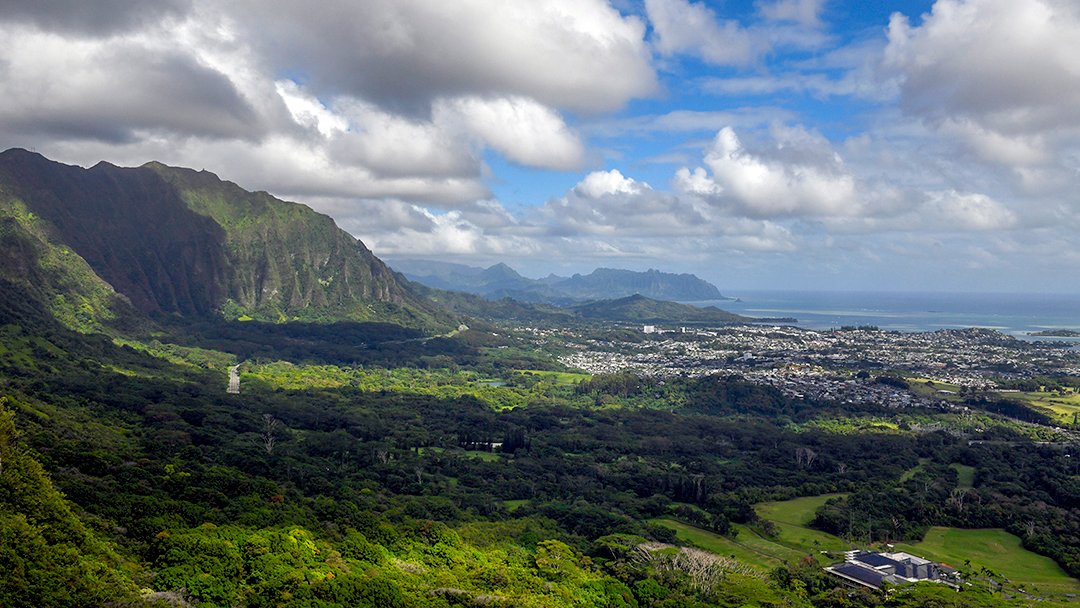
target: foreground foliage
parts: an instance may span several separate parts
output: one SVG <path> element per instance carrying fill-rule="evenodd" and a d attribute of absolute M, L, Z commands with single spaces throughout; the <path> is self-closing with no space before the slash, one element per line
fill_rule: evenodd
<path fill-rule="evenodd" d="M 803 525 L 811 500 L 769 510 L 758 503 L 838 493 L 815 514 L 817 525 L 851 541 L 918 539 L 929 525 L 990 525 L 1007 528 L 1075 573 L 1075 480 L 1052 449 L 968 445 L 943 432 L 837 432 L 815 420 L 896 416 L 873 407 L 799 401 L 736 378 L 675 379 L 664 383 L 625 375 L 590 378 L 520 372 L 543 363 L 504 354 L 514 347 L 470 335 L 423 341 L 386 327 L 348 327 L 340 335 L 377 332 L 376 347 L 358 350 L 339 335 L 298 341 L 285 329 L 198 327 L 182 338 L 116 343 L 103 337 L 75 335 L 11 299 L 0 301 L 0 390 L 0 578 L 0 605 L 56 606 L 179 601 L 209 606 L 963 606 L 1006 605 L 1013 600 L 993 586 L 950 590 L 920 585 L 888 596 L 842 589 L 823 572 L 811 540 L 758 515 L 763 508 L 782 525 Z M 786 558 L 756 569 L 730 557 L 679 547 L 674 532 L 656 521 L 665 519 L 734 540 L 765 539 L 787 550 Z M 259 360 L 243 362 L 243 393 L 226 395 L 224 367 L 249 356 L 265 357 L 279 342 L 291 348 L 292 363 Z M 972 488 L 960 483 L 956 465 L 976 467 Z M 1008 437 L 1009 426 L 987 431 Z"/>

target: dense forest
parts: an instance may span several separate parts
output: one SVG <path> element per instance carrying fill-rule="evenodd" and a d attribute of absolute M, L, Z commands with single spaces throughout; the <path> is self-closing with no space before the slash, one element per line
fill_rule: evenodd
<path fill-rule="evenodd" d="M 755 569 L 729 557 L 689 547 L 665 521 L 676 521 L 721 537 L 777 533 L 754 505 L 802 496 L 838 494 L 817 513 L 814 526 L 854 543 L 918 539 L 929 526 L 1002 527 L 1019 536 L 1028 548 L 1053 558 L 1074 576 L 1080 574 L 1080 486 L 1067 454 L 1053 448 L 992 443 L 971 445 L 948 432 L 858 432 L 835 421 L 900 420 L 897 412 L 874 406 L 795 400 L 735 376 L 657 380 L 628 373 L 590 376 L 561 372 L 550 356 L 521 347 L 510 332 L 469 331 L 433 340 L 397 326 L 371 324 L 311 326 L 238 323 L 178 324 L 135 340 L 76 334 L 17 298 L 3 298 L 0 312 L 0 604 L 7 606 L 193 605 L 206 606 L 993 606 L 1026 600 L 989 585 L 954 590 L 926 583 L 881 594 L 844 588 L 820 569 L 830 558 L 809 552 L 769 570 Z M 1003 441 L 1023 437 L 1017 423 L 983 414 L 988 436 Z M 237 395 L 225 394 L 226 370 L 240 363 L 244 389 Z M 977 466 L 973 487 L 961 487 L 955 466 Z"/>

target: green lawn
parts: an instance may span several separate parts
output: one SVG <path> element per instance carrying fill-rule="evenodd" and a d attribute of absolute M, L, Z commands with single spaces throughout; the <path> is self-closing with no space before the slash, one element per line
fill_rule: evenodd
<path fill-rule="evenodd" d="M 972 488 L 974 483 L 975 467 L 958 463 L 954 463 L 949 466 L 958 472 L 958 486 L 961 488 Z M 919 464 L 906 471 L 901 476 L 899 481 L 904 482 L 909 480 L 920 471 L 930 460 L 926 458 L 920 458 Z"/>
<path fill-rule="evenodd" d="M 1001 396 L 1023 402 L 1036 410 L 1046 414 L 1060 423 L 1072 425 L 1075 414 L 1080 413 L 1080 392 L 1068 392 L 1064 394 L 1053 392 L 1038 391 L 1034 392 L 1003 393 Z"/>
<path fill-rule="evenodd" d="M 774 546 L 772 551 L 762 551 L 763 543 L 755 541 L 748 544 L 744 542 L 748 536 L 759 539 L 743 526 L 735 525 L 739 533 L 736 541 L 703 529 L 671 519 L 662 518 L 651 521 L 675 530 L 678 540 L 720 555 L 729 557 L 763 571 L 768 571 L 782 564 L 785 558 L 777 557 L 778 550 Z M 802 555 L 793 555 L 785 548 L 781 548 L 787 559 L 798 559 Z"/>
<path fill-rule="evenodd" d="M 964 529 L 940 527 L 932 527 L 921 542 L 913 544 L 897 544 L 896 549 L 945 563 L 958 568 L 964 568 L 967 559 L 976 570 L 985 567 L 1004 576 L 1013 586 L 1026 588 L 1030 592 L 1055 595 L 1070 593 L 1080 593 L 1080 582 L 1070 577 L 1051 559 L 1031 552 L 1021 547 L 1019 538 L 1000 529 Z"/>
<path fill-rule="evenodd" d="M 846 494 L 837 493 L 814 496 L 802 497 L 785 501 L 767 502 L 756 504 L 755 509 L 761 518 L 776 522 L 804 526 L 813 520 L 816 511 L 830 499 L 846 496 Z"/>
<path fill-rule="evenodd" d="M 912 377 L 907 378 L 910 389 L 915 393 L 924 396 L 947 401 L 963 401 L 959 394 L 961 387 L 957 385 L 926 378 Z M 947 391 L 949 392 L 943 393 L 939 391 Z"/>
<path fill-rule="evenodd" d="M 821 551 L 844 551 L 852 548 L 850 544 L 837 536 L 807 527 L 818 509 L 830 499 L 845 496 L 845 494 L 827 494 L 815 496 L 798 498 L 785 501 L 760 503 L 754 507 L 760 517 L 773 522 L 779 531 L 774 542 L 800 551 L 804 554 Z"/>
<path fill-rule="evenodd" d="M 760 503 L 755 508 L 761 518 L 771 521 L 779 531 L 775 538 L 766 538 L 744 525 L 732 524 L 737 533 L 735 540 L 672 519 L 662 518 L 653 521 L 674 530 L 680 540 L 762 569 L 771 569 L 785 562 L 795 562 L 810 554 L 816 554 L 822 551 L 844 551 L 852 548 L 847 542 L 836 536 L 807 527 L 817 510 L 828 500 L 844 494 L 829 494 L 783 501 Z"/>
<path fill-rule="evenodd" d="M 922 469 L 925 464 L 929 462 L 929 458 L 920 458 L 918 464 L 911 468 L 906 471 L 901 476 L 899 480 L 901 483 L 909 480 Z"/>
<path fill-rule="evenodd" d="M 583 381 L 591 378 L 591 375 L 579 373 L 539 370 L 515 370 L 516 373 L 523 374 L 530 374 L 540 376 L 549 379 L 553 379 L 557 385 L 576 385 Z"/>
<path fill-rule="evenodd" d="M 975 467 L 956 463 L 949 465 L 958 472 L 958 486 L 961 488 L 972 488 L 974 483 Z"/>

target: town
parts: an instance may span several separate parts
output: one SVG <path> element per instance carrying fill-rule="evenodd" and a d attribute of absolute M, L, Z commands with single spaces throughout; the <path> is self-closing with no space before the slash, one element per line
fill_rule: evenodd
<path fill-rule="evenodd" d="M 1075 342 L 1023 340 L 992 330 L 975 328 L 916 333 L 889 332 L 867 327 L 819 331 L 789 326 L 737 325 L 704 329 L 681 328 L 665 331 L 648 324 L 615 338 L 611 331 L 598 338 L 583 330 L 528 328 L 537 342 L 559 344 L 567 352 L 558 359 L 566 366 L 594 374 L 630 371 L 644 376 L 661 377 L 735 373 L 751 381 L 776 387 L 790 397 L 857 403 L 874 403 L 892 408 L 919 407 L 954 408 L 958 393 L 997 390 L 1000 379 L 1020 379 L 1046 375 L 1080 375 L 1080 350 Z M 875 379 L 885 371 L 926 379 L 929 390 L 915 392 Z"/>

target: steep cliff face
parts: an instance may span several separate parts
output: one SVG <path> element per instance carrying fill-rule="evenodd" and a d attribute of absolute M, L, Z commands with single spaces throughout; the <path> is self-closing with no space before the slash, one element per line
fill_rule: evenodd
<path fill-rule="evenodd" d="M 170 186 L 151 172 L 138 169 L 124 169 L 103 162 L 89 169 L 55 163 L 37 154 L 19 150 L 10 150 L 0 155 L 0 183 L 11 199 L 21 202 L 28 210 L 49 225 L 44 231 L 55 241 L 67 245 L 86 261 L 96 274 L 129 299 L 136 308 L 145 312 L 169 312 L 204 315 L 213 314 L 222 296 L 221 286 L 226 275 L 224 231 L 212 221 L 190 210 Z"/>
<path fill-rule="evenodd" d="M 304 318 L 332 313 L 357 318 L 370 318 L 380 305 L 419 310 L 425 306 L 403 290 L 391 271 L 359 241 L 336 226 L 332 219 L 303 205 L 281 201 L 264 192 L 249 192 L 208 172 L 166 166 L 159 163 L 150 163 L 143 166 L 171 184 L 190 210 L 216 222 L 225 232 L 226 255 L 230 272 L 225 281 L 226 307 L 246 314 L 267 317 L 279 316 Z"/>
<path fill-rule="evenodd" d="M 60 164 L 21 149 L 0 153 L 0 245 L 10 254 L 4 275 L 36 287 L 57 279 L 43 272 L 43 260 L 63 259 L 68 251 L 73 262 L 64 266 L 82 282 L 66 281 L 63 287 L 51 291 L 84 294 L 92 287 L 99 292 L 93 302 L 108 309 L 117 293 L 141 312 L 269 320 L 382 320 L 417 326 L 431 324 L 436 309 L 403 289 L 391 271 L 361 243 L 335 225 L 332 219 L 300 204 L 283 202 L 263 192 L 251 193 L 212 174 L 151 163 L 139 168 L 121 168 L 103 162 L 89 169 Z"/>

